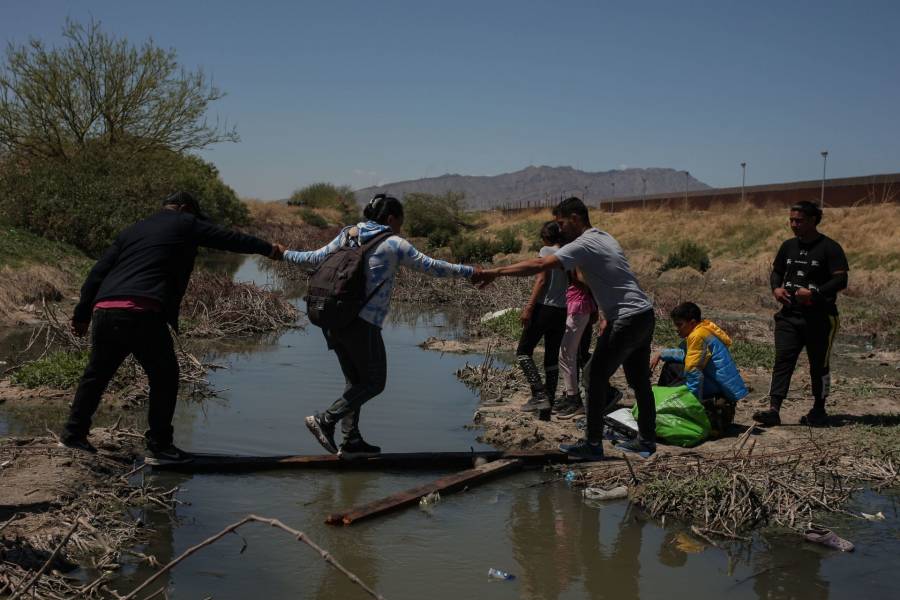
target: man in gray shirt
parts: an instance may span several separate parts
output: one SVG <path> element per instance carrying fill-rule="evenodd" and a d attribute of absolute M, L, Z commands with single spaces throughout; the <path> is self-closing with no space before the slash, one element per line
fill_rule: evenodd
<path fill-rule="evenodd" d="M 635 392 L 639 413 L 639 435 L 636 439 L 617 445 L 620 449 L 648 456 L 655 451 L 655 406 L 651 388 L 649 364 L 655 319 L 652 303 L 640 287 L 618 242 L 610 235 L 591 226 L 587 209 L 578 197 L 570 197 L 555 207 L 553 213 L 567 243 L 552 255 L 484 271 L 471 279 L 483 287 L 499 276 L 527 276 L 555 269 L 573 270 L 579 268 L 606 321 L 606 325 L 599 334 L 590 367 L 590 377 L 588 386 L 587 425 L 585 439 L 575 444 L 561 444 L 560 449 L 575 457 L 597 460 L 602 457 L 603 418 L 607 410 L 609 379 L 619 367 L 623 367 L 628 384 Z"/>

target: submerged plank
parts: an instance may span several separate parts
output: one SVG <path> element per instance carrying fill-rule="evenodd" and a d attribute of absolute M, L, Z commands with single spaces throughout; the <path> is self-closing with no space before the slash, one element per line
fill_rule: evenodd
<path fill-rule="evenodd" d="M 281 469 L 375 470 L 382 469 L 414 469 L 427 470 L 448 468 L 453 469 L 463 469 L 473 466 L 476 459 L 491 461 L 503 459 L 518 459 L 527 465 L 538 465 L 573 462 L 568 456 L 556 450 L 517 450 L 511 451 L 447 452 L 389 453 L 366 459 L 345 460 L 335 455 L 261 456 L 244 456 L 209 454 L 196 454 L 192 461 L 186 463 L 154 465 L 154 470 L 165 470 L 189 473 L 210 472 L 246 472 Z"/>
<path fill-rule="evenodd" d="M 521 459 L 501 459 L 441 478 L 432 482 L 402 491 L 389 496 L 348 510 L 342 513 L 336 513 L 326 517 L 326 523 L 334 525 L 350 525 L 359 521 L 392 512 L 406 506 L 418 503 L 421 497 L 436 492 L 446 495 L 464 488 L 468 488 L 498 476 L 511 473 L 522 468 L 525 462 Z"/>

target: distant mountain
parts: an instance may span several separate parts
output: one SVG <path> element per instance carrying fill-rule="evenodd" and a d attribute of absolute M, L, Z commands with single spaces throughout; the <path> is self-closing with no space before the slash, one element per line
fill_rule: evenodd
<path fill-rule="evenodd" d="M 492 176 L 469 176 L 454 174 L 408 181 L 397 182 L 356 190 L 356 197 L 361 204 L 367 202 L 375 193 L 386 193 L 401 198 L 407 193 L 418 192 L 440 195 L 450 191 L 465 193 L 467 207 L 473 209 L 483 209 L 497 206 L 530 202 L 534 204 L 545 202 L 549 198 L 558 198 L 576 194 L 592 206 L 611 197 L 641 196 L 643 188 L 642 178 L 646 179 L 646 195 L 680 192 L 685 190 L 685 172 L 666 168 L 632 168 L 599 172 L 587 172 L 568 167 L 530 166 L 520 171 Z M 711 187 L 688 175 L 687 190 L 702 190 Z"/>

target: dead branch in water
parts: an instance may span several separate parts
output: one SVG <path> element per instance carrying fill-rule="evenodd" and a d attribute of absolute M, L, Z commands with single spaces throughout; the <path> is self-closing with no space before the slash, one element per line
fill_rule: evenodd
<path fill-rule="evenodd" d="M 181 562 L 204 547 L 211 545 L 229 533 L 233 533 L 242 526 L 251 522 L 263 523 L 282 530 L 294 536 L 296 540 L 302 542 L 315 550 L 328 563 L 335 567 L 338 571 L 347 576 L 350 581 L 358 585 L 371 596 L 376 599 L 383 600 L 382 596 L 367 586 L 354 574 L 341 565 L 330 553 L 311 540 L 304 532 L 292 528 L 286 525 L 278 519 L 262 517 L 251 514 L 241 520 L 226 527 L 221 531 L 196 545 L 191 547 L 170 562 L 127 595 L 120 600 L 133 600 L 139 592 L 145 589 L 160 577 Z"/>

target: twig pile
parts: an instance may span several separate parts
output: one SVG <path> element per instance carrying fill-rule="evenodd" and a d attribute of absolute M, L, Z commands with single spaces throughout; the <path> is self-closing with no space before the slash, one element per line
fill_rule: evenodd
<path fill-rule="evenodd" d="M 94 473 L 86 492 L 61 497 L 59 507 L 42 514 L 18 514 L 0 525 L 0 596 L 37 598 L 42 599 L 107 597 L 117 595 L 106 586 L 126 554 L 158 567 L 157 559 L 126 548 L 147 540 L 152 531 L 130 515 L 130 510 L 148 507 L 171 512 L 178 502 L 175 496 L 179 488 L 168 490 L 147 485 L 143 478 L 143 465 L 132 468 L 135 444 L 144 437 L 136 431 L 114 427 L 106 430 L 94 430 L 94 438 L 99 447 L 111 453 L 92 455 L 59 447 L 49 438 L 20 439 L 0 446 L 0 463 L 17 461 L 33 455 L 63 456 L 69 459 L 73 478 L 82 470 Z M 102 575 L 88 583 L 61 574 L 73 567 L 74 563 L 100 571 Z M 141 479 L 136 484 L 131 481 L 140 471 Z"/>
<path fill-rule="evenodd" d="M 182 315 L 185 326 L 184 336 L 215 338 L 243 336 L 267 332 L 295 325 L 299 316 L 297 309 L 278 292 L 262 289 L 251 283 L 236 283 L 224 274 L 199 271 L 192 276 L 183 304 Z"/>
<path fill-rule="evenodd" d="M 14 366 L 10 371 L 41 359 L 54 350 L 85 351 L 90 348 L 89 336 L 79 337 L 73 334 L 67 324 L 61 321 L 54 305 L 45 303 L 42 308 L 42 316 L 43 324 L 32 332 L 29 343 L 21 354 L 30 356 L 35 348 L 42 348 L 36 357 Z M 215 394 L 206 377 L 207 370 L 224 367 L 210 363 L 203 363 L 193 354 L 184 348 L 176 337 L 176 355 L 179 367 L 179 379 L 191 398 L 206 398 Z M 149 383 L 143 370 L 132 356 L 129 356 L 117 372 L 108 389 L 120 392 L 126 403 L 138 405 L 149 395 Z"/>
<path fill-rule="evenodd" d="M 735 451 L 703 456 L 693 453 L 674 455 L 657 455 L 646 461 L 607 462 L 585 469 L 584 485 L 608 488 L 619 485 L 630 485 L 631 499 L 657 518 L 671 517 L 693 523 L 697 532 L 735 539 L 748 540 L 745 534 L 758 526 L 771 523 L 799 530 L 823 511 L 859 517 L 842 507 L 865 482 L 880 488 L 898 483 L 897 450 L 878 456 L 860 456 L 849 439 L 821 446 L 812 440 L 790 449 L 753 455 L 753 442 L 742 452 L 752 427 L 737 443 Z"/>
<path fill-rule="evenodd" d="M 494 361 L 493 348 L 488 346 L 483 362 L 476 365 L 472 365 L 466 362 L 464 366 L 456 372 L 456 376 L 470 389 L 479 391 L 482 404 L 494 402 L 503 402 L 517 390 L 521 388 L 527 388 L 525 381 L 518 369 L 508 368 L 498 368 L 493 366 Z"/>

